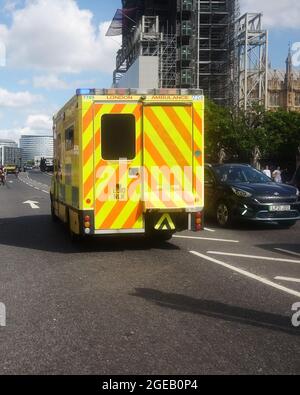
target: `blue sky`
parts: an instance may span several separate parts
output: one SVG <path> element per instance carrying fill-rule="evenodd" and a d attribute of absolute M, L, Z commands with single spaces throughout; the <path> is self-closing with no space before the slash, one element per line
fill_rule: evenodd
<path fill-rule="evenodd" d="M 111 86 L 116 51 L 119 45 L 116 39 L 104 37 L 108 25 L 116 9 L 122 4 L 119 0 L 0 0 L 0 65 L 1 63 L 1 43 L 6 45 L 6 67 L 0 67 L 0 137 L 17 139 L 21 133 L 51 133 L 51 116 L 67 100 L 72 96 L 77 87 L 107 87 Z M 264 12 L 264 22 L 270 33 L 270 59 L 274 68 L 283 68 L 289 43 L 300 42 L 300 2 L 296 0 L 241 0 L 242 11 Z"/>

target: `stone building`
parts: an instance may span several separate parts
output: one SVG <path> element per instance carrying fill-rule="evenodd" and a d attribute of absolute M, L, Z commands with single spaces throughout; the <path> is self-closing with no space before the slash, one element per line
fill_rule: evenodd
<path fill-rule="evenodd" d="M 270 69 L 269 73 L 268 92 L 268 108 L 271 110 L 276 110 L 280 108 L 289 111 L 295 111 L 300 112 L 300 71 L 298 71 L 293 68 L 291 51 L 290 51 L 286 61 L 286 71 Z"/>

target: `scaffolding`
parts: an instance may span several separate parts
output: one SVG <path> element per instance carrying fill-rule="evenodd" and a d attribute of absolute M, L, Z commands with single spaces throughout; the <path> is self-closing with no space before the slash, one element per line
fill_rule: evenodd
<path fill-rule="evenodd" d="M 117 54 L 116 67 L 114 74 L 114 84 L 118 83 L 123 74 L 126 73 L 139 56 L 159 56 L 159 86 L 165 88 L 193 88 L 204 89 L 205 95 L 221 104 L 227 104 L 234 95 L 232 91 L 234 86 L 233 81 L 234 26 L 239 10 L 239 0 L 232 0 L 122 0 L 123 9 L 119 11 L 123 12 L 122 41 L 122 47 Z"/>
<path fill-rule="evenodd" d="M 235 20 L 239 14 L 239 0 L 209 1 L 193 0 L 193 10 L 194 40 L 192 40 L 192 51 L 194 60 L 193 75 L 193 84 L 197 87 L 203 88 L 207 96 L 220 104 L 227 104 L 233 88 L 231 82 L 231 77 L 233 61 L 233 50 L 234 24 Z"/>
<path fill-rule="evenodd" d="M 261 105 L 267 108 L 268 104 L 268 32 L 262 28 L 262 14 L 248 13 L 241 17 L 236 21 L 234 42 L 235 48 L 234 52 L 235 56 L 234 73 L 234 92 L 233 103 L 236 108 L 241 108 L 245 110 L 251 109 L 254 105 Z"/>

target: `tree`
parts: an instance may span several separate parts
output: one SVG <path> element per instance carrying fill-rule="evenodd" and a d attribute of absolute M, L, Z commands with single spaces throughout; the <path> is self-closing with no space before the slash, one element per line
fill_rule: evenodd
<path fill-rule="evenodd" d="M 226 160 L 231 161 L 250 162 L 256 165 L 260 157 L 267 161 L 274 157 L 280 163 L 292 158 L 295 160 L 300 144 L 300 114 L 295 112 L 286 112 L 282 110 L 275 112 L 266 111 L 262 106 L 255 106 L 246 112 L 242 110 L 234 112 L 227 108 L 221 107 L 207 99 L 206 106 L 206 156 L 208 161 L 217 162 L 221 151 L 226 153 Z"/>

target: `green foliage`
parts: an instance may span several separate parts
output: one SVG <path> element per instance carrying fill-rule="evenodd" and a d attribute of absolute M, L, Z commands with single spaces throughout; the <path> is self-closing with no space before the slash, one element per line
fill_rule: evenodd
<path fill-rule="evenodd" d="M 263 107 L 257 106 L 246 112 L 240 111 L 235 113 L 228 108 L 221 107 L 212 102 L 207 99 L 206 104 L 205 124 L 206 122 L 206 152 L 207 160 L 213 162 L 218 162 L 220 149 L 224 149 L 227 155 L 227 160 L 235 161 L 252 162 L 255 149 L 258 148 L 263 159 L 275 158 L 279 160 L 291 159 L 296 157 L 300 143 L 300 113 L 283 111 L 273 112 L 265 111 Z"/>

